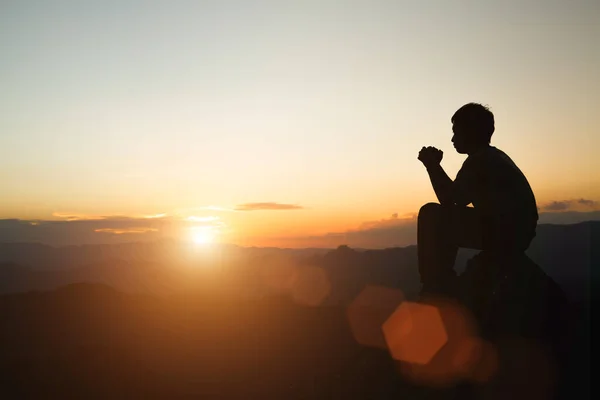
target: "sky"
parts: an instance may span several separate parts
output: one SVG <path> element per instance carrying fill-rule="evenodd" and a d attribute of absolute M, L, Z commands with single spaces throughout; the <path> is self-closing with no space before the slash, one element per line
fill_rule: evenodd
<path fill-rule="evenodd" d="M 450 117 L 461 105 L 473 101 L 489 105 L 497 121 L 492 144 L 508 153 L 528 177 L 542 210 L 596 212 L 600 198 L 600 159 L 595 153 L 600 146 L 600 3 L 594 0 L 416 1 L 256 1 L 0 0 L 0 218 L 27 221 L 132 220 L 143 227 L 151 216 L 207 226 L 223 240 L 255 245 L 290 243 L 297 237 L 317 237 L 363 229 L 370 224 L 409 223 L 422 204 L 436 200 L 425 170 L 416 158 L 421 146 L 435 146 L 444 151 L 443 166 L 453 178 L 466 157 L 452 151 Z M 126 233 L 105 226 L 88 231 L 101 237 Z M 128 236 L 142 236 L 140 229 Z"/>

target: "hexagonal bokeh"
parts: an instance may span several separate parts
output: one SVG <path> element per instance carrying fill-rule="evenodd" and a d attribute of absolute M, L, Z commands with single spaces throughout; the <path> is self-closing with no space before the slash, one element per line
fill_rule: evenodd
<path fill-rule="evenodd" d="M 403 302 L 383 324 L 383 333 L 390 352 L 393 358 L 397 360 L 415 364 L 428 364 L 442 347 L 447 343 L 448 339 L 444 325 L 439 312 L 435 306 L 410 302 Z"/>
<path fill-rule="evenodd" d="M 486 382 L 497 373 L 498 365 L 496 348 L 478 337 L 475 323 L 470 313 L 456 302 L 448 299 L 437 298 L 418 303 L 403 303 L 384 324 L 384 331 L 390 353 L 397 360 L 402 374 L 411 380 L 421 384 L 436 386 L 444 386 L 463 379 L 481 382 Z"/>
<path fill-rule="evenodd" d="M 351 330 L 356 341 L 361 345 L 385 349 L 386 344 L 382 329 L 383 324 L 404 299 L 403 293 L 399 290 L 381 286 L 367 285 L 362 291 L 354 300 L 347 309 L 347 315 Z"/>
<path fill-rule="evenodd" d="M 326 299 L 330 292 L 331 286 L 327 275 L 323 269 L 318 267 L 305 266 L 303 267 L 298 267 L 291 287 L 291 294 L 294 301 L 299 304 L 310 306 L 318 306 Z"/>

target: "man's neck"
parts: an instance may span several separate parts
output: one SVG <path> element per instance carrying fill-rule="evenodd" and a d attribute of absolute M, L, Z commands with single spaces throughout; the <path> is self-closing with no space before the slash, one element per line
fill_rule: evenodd
<path fill-rule="evenodd" d="M 469 157 L 470 156 L 471 156 L 485 150 L 490 148 L 491 146 L 490 144 L 486 144 L 484 145 L 478 146 L 472 150 L 467 153 Z"/>

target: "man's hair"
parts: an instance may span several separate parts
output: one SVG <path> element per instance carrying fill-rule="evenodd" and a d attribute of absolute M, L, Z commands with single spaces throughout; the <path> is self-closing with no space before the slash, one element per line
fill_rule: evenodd
<path fill-rule="evenodd" d="M 488 141 L 489 142 L 495 130 L 494 116 L 487 106 L 477 103 L 468 103 L 457 110 L 451 118 L 451 123 L 467 126 L 476 132 L 480 132 L 485 135 Z"/>

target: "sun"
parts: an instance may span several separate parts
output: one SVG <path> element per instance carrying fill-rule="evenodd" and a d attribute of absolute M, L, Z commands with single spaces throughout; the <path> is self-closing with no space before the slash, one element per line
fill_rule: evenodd
<path fill-rule="evenodd" d="M 212 227 L 193 227 L 191 235 L 192 235 L 192 239 L 195 244 L 202 245 L 208 245 L 214 243 L 216 235 L 216 233 Z"/>

